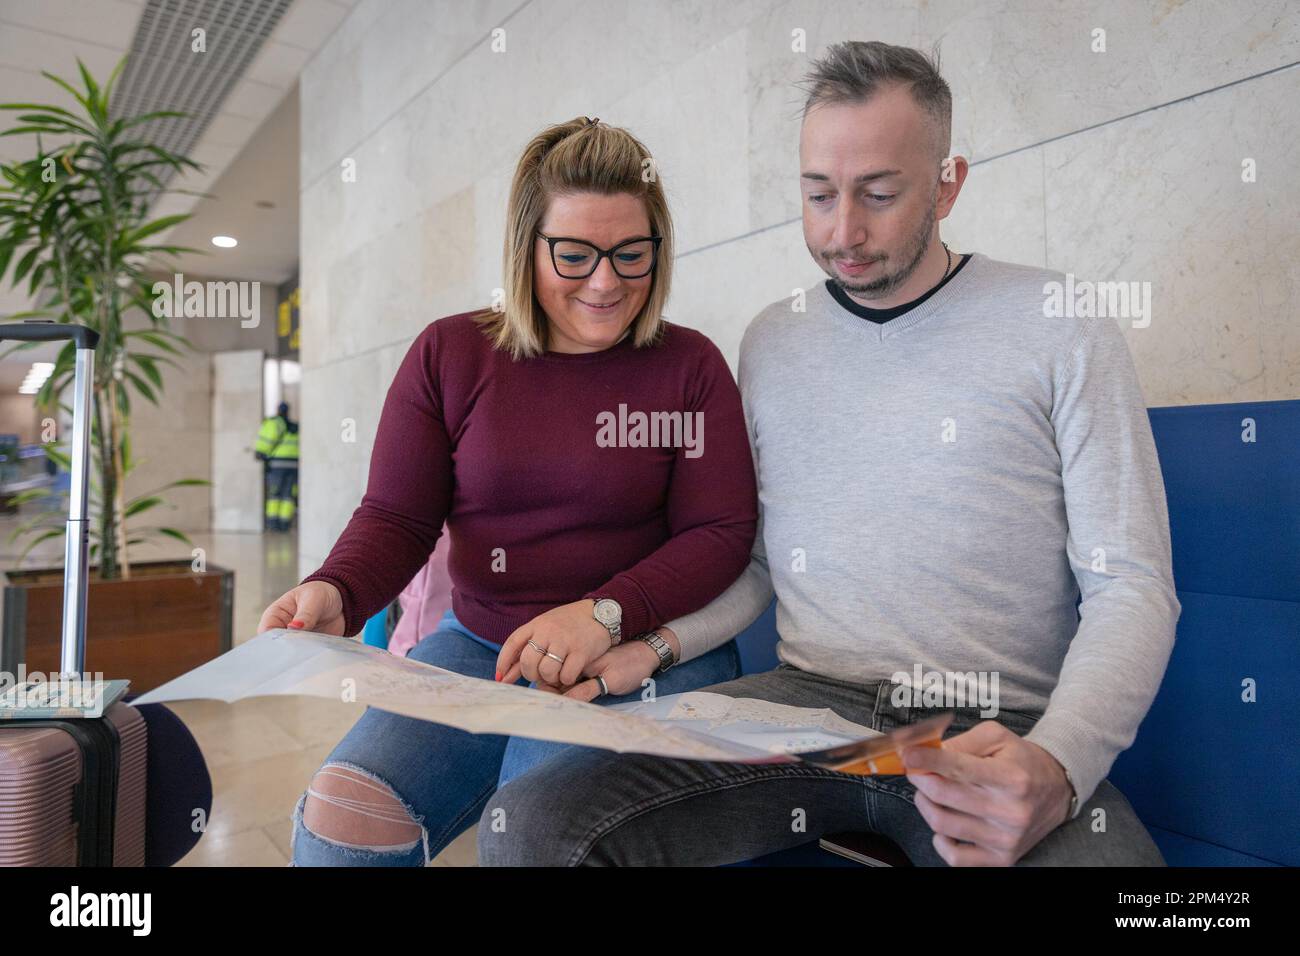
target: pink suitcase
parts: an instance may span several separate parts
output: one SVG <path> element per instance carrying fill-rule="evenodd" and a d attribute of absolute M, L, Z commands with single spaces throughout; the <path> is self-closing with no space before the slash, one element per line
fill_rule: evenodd
<path fill-rule="evenodd" d="M 119 701 L 107 708 L 101 718 L 11 719 L 0 722 L 0 866 L 144 866 L 145 859 L 146 761 L 146 723 L 137 709 Z M 80 674 L 84 667 L 88 540 L 87 491 L 89 429 L 94 358 L 98 334 L 79 325 L 33 321 L 0 326 L 0 339 L 39 341 L 70 339 L 76 344 L 72 439 L 70 508 L 65 546 L 61 671 Z"/>

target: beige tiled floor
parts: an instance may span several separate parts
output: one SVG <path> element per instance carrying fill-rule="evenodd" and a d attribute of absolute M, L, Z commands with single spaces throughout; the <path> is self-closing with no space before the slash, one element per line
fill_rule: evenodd
<path fill-rule="evenodd" d="M 208 763 L 214 791 L 212 812 L 204 836 L 178 866 L 281 866 L 288 863 L 292 810 L 315 770 L 363 711 L 363 705 L 350 705 L 312 698 L 278 697 L 247 700 L 230 704 L 208 701 L 191 701 L 169 704 L 195 735 Z M 431 865 L 475 865 L 476 851 L 472 829 L 436 858 Z"/>
<path fill-rule="evenodd" d="M 289 860 L 291 816 L 297 800 L 328 753 L 362 713 L 363 706 L 303 697 L 265 697 L 229 703 L 201 700 L 168 704 L 189 727 L 203 752 L 213 784 L 213 806 L 203 838 L 178 866 L 285 866 Z M 263 608 L 297 582 L 295 534 L 215 534 L 193 534 L 194 544 L 206 549 L 209 563 L 235 569 L 234 643 L 238 644 L 254 635 Z M 471 829 L 439 855 L 431 866 L 476 865 L 475 831 Z M 13 568 L 18 549 L 7 543 L 8 531 L 18 520 L 11 516 L 0 519 L 0 567 Z M 189 547 L 173 541 L 174 547 L 132 552 L 136 561 L 190 555 Z M 36 551 L 23 566 L 61 564 L 61 545 Z"/>

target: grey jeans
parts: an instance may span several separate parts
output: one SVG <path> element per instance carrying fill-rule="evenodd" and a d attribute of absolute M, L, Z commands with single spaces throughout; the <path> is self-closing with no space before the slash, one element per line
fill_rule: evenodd
<path fill-rule="evenodd" d="M 946 865 L 932 845 L 932 831 L 914 805 L 915 788 L 902 776 L 860 777 L 805 765 L 765 765 L 677 760 L 636 754 L 587 751 L 551 759 L 514 779 L 490 798 L 478 824 L 479 861 L 483 865 L 719 865 L 747 860 L 814 840 L 824 834 L 848 831 L 873 831 L 892 839 L 915 865 Z M 1057 828 L 1022 858 L 1019 865 L 1163 866 L 1163 858 L 1124 796 L 1104 780 L 1078 816 Z M 709 692 L 805 707 L 829 707 L 845 719 L 884 731 L 924 718 L 928 710 L 893 705 L 890 682 L 856 684 L 817 675 L 783 664 L 774 669 L 701 689 Z M 1000 710 L 995 719 L 1022 736 L 1041 715 Z M 974 708 L 958 708 L 950 734 L 971 728 L 982 719 Z"/>

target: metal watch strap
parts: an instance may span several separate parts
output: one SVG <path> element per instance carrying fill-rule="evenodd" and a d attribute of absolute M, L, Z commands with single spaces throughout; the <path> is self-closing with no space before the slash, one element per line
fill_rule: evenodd
<path fill-rule="evenodd" d="M 611 598 L 597 598 L 593 607 L 593 617 L 608 631 L 611 641 L 611 647 L 620 644 L 623 638 L 621 623 L 621 606 Z M 596 609 L 605 600 L 619 609 L 619 620 L 611 622 L 602 621 Z"/>
<path fill-rule="evenodd" d="M 656 631 L 651 631 L 639 636 L 638 639 L 648 644 L 660 658 L 660 666 L 655 673 L 662 673 L 672 667 L 676 662 L 672 649 L 665 639 Z"/>
<path fill-rule="evenodd" d="M 1077 789 L 1072 779 L 1068 769 L 1062 766 L 1067 782 L 1071 789 L 1071 800 L 1067 818 L 1067 822 L 1074 819 L 1079 809 L 1079 803 Z"/>

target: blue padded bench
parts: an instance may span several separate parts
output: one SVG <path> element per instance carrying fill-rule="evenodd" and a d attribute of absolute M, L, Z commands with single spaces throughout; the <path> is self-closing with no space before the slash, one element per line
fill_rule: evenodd
<path fill-rule="evenodd" d="M 1159 693 L 1132 746 L 1115 763 L 1109 778 L 1127 796 L 1171 866 L 1300 866 L 1300 669 L 1300 401 L 1152 408 L 1149 413 L 1165 484 L 1170 515 L 1175 584 L 1182 607 L 1175 648 Z M 768 670 L 777 664 L 774 604 L 738 638 L 745 673 Z M 855 865 L 811 843 L 747 862 L 759 866 Z M 1244 679 L 1256 681 L 1256 703 L 1242 702 Z M 1242 441 L 1245 418 L 1254 420 L 1254 442 Z"/>

